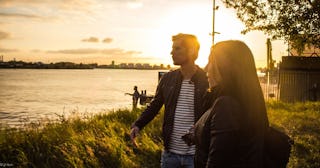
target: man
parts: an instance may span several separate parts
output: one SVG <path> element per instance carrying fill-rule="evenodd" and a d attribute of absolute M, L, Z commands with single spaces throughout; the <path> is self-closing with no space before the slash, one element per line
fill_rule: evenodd
<path fill-rule="evenodd" d="M 161 79 L 157 87 L 157 90 L 154 98 L 150 104 L 137 120 L 133 123 L 131 131 L 131 139 L 135 145 L 135 138 L 141 129 L 152 120 L 158 113 L 163 104 L 165 106 L 164 117 L 164 121 L 162 129 L 162 133 L 164 144 L 164 150 L 161 157 L 161 168 L 182 167 L 193 167 L 193 156 L 195 152 L 195 145 L 188 146 L 182 139 L 182 136 L 187 132 L 200 117 L 202 114 L 201 106 L 202 98 L 208 87 L 208 83 L 205 72 L 195 64 L 200 46 L 197 40 L 197 38 L 193 35 L 181 33 L 172 37 L 173 44 L 171 53 L 174 65 L 180 65 L 179 69 L 166 73 Z"/>
<path fill-rule="evenodd" d="M 132 96 L 132 100 L 133 102 L 132 101 L 133 109 L 134 109 L 138 108 L 137 107 L 138 100 L 140 96 L 139 92 L 138 91 L 138 87 L 136 86 L 134 86 L 134 93 L 130 94 L 132 93 L 126 93 L 124 94 Z"/>

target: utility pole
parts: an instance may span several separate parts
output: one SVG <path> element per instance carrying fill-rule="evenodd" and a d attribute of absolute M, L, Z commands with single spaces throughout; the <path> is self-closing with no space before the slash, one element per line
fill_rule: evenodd
<path fill-rule="evenodd" d="M 215 38 L 215 34 L 221 34 L 219 32 L 215 32 L 215 11 L 218 10 L 219 6 L 216 6 L 215 4 L 215 0 L 213 0 L 213 15 L 212 20 L 213 18 L 212 22 L 213 20 L 212 29 L 212 33 L 209 34 L 212 36 L 212 45 L 214 45 Z"/>
<path fill-rule="evenodd" d="M 271 75 L 273 80 L 274 76 L 274 62 L 275 62 L 272 57 L 272 46 L 270 38 L 267 38 L 267 43 L 266 41 L 267 47 L 267 91 L 266 89 L 267 93 L 267 100 L 270 96 L 269 92 L 270 80 L 270 75 Z M 271 72 L 272 74 L 272 75 L 270 74 Z M 273 89 L 272 93 L 274 91 Z"/>
<path fill-rule="evenodd" d="M 266 42 L 267 46 L 267 68 L 269 72 L 273 67 L 272 51 L 271 41 L 270 38 L 267 38 L 267 44 Z"/>
<path fill-rule="evenodd" d="M 213 0 L 213 18 L 212 22 L 213 20 L 212 31 L 212 45 L 214 45 L 214 41 L 215 31 L 215 12 L 216 8 L 215 4 L 215 0 Z"/>

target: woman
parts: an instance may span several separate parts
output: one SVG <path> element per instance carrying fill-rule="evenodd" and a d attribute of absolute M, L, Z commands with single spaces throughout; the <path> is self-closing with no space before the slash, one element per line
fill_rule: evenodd
<path fill-rule="evenodd" d="M 212 47 L 208 63 L 206 67 L 210 87 L 214 90 L 217 98 L 212 102 L 212 106 L 207 110 L 194 126 L 195 132 L 194 139 L 197 147 L 196 151 L 195 162 L 195 167 L 255 167 L 259 168 L 263 167 L 263 147 L 264 131 L 268 125 L 268 122 L 263 94 L 260 85 L 257 75 L 253 56 L 246 44 L 240 41 L 232 40 L 217 43 Z"/>

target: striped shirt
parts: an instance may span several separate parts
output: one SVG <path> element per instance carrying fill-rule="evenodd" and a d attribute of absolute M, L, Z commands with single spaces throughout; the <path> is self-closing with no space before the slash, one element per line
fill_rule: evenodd
<path fill-rule="evenodd" d="M 178 98 L 175 112 L 174 121 L 173 131 L 171 136 L 171 140 L 169 143 L 169 151 L 177 154 L 188 155 L 193 155 L 195 152 L 195 145 L 189 146 L 183 141 L 181 137 L 194 125 L 194 93 L 195 87 L 193 83 L 188 80 L 183 80 L 181 87 L 180 93 Z"/>

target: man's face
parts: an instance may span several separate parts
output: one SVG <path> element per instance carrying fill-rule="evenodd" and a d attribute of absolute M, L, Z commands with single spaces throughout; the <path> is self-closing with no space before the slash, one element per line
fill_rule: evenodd
<path fill-rule="evenodd" d="M 183 65 L 191 61 L 191 56 L 190 58 L 189 54 L 190 56 L 189 51 L 186 45 L 184 45 L 182 40 L 180 39 L 178 39 L 173 42 L 171 54 L 172 56 L 174 66 L 175 65 Z"/>

